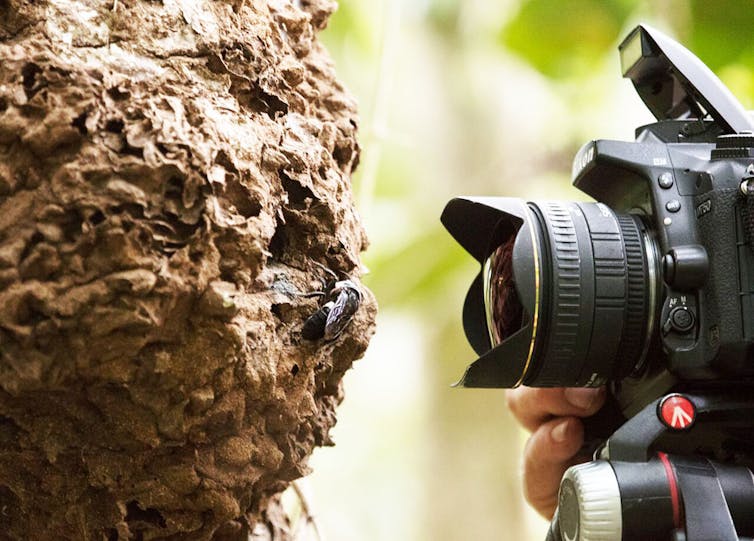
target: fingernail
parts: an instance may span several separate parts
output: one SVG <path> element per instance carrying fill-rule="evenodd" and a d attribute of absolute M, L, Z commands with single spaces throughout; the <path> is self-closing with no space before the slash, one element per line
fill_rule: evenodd
<path fill-rule="evenodd" d="M 566 419 L 554 427 L 551 432 L 551 436 L 553 440 L 557 443 L 562 443 L 566 441 L 568 424 L 570 420 Z"/>
<path fill-rule="evenodd" d="M 590 408 L 595 402 L 602 390 L 598 388 L 567 388 L 564 392 L 566 400 L 572 405 L 585 410 Z"/>

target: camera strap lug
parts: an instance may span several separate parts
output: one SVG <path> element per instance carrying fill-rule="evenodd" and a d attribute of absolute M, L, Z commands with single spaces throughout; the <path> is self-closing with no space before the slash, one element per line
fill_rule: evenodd
<path fill-rule="evenodd" d="M 746 230 L 745 232 L 750 249 L 754 251 L 754 164 L 750 164 L 747 168 L 745 175 L 742 179 L 740 186 L 740 191 L 745 197 L 746 218 L 745 223 Z"/>

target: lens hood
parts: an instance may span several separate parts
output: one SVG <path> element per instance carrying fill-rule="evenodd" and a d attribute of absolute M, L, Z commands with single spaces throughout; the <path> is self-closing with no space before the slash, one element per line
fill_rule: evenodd
<path fill-rule="evenodd" d="M 481 271 L 474 280 L 466 297 L 463 312 L 464 328 L 469 342 L 480 357 L 468 367 L 458 386 L 505 388 L 523 384 L 542 387 L 561 386 L 595 386 L 627 376 L 642 363 L 656 311 L 657 250 L 640 217 L 633 215 L 618 215 L 604 204 L 557 201 L 525 201 L 513 198 L 463 197 L 450 200 L 440 219 L 451 234 L 481 265 Z M 498 248 L 508 244 L 515 235 L 507 276 L 496 275 L 494 266 L 488 264 Z M 501 282 L 507 296 L 513 283 L 517 300 L 498 310 L 489 293 Z M 500 325 L 506 326 L 509 314 L 518 314 L 521 307 L 520 327 L 507 332 L 498 340 Z"/>
<path fill-rule="evenodd" d="M 491 341 L 485 305 L 484 280 L 483 270 L 478 274 L 467 293 L 463 311 L 463 322 L 467 339 L 480 357 L 468 367 L 457 386 L 495 388 L 516 386 L 520 384 L 532 359 L 541 303 L 539 293 L 542 276 L 539 231 L 535 219 L 525 201 L 515 198 L 491 197 L 460 197 L 452 200 L 446 205 L 441 221 L 453 237 L 482 265 L 497 247 L 514 235 L 516 236 L 513 251 L 513 272 L 518 297 L 524 310 L 524 320 L 520 329 L 503 342 L 494 346 Z"/>

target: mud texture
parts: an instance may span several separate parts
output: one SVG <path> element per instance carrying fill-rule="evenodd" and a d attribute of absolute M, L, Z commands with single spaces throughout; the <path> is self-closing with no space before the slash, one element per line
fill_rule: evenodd
<path fill-rule="evenodd" d="M 301 326 L 323 301 L 298 294 L 322 288 L 327 268 L 358 283 L 366 240 L 353 206 L 349 178 L 358 160 L 355 104 L 335 78 L 332 63 L 316 38 L 335 6 L 329 0 L 160 0 L 0 0 L 0 539 L 47 540 L 208 539 L 285 538 L 285 520 L 271 504 L 290 481 L 304 475 L 313 446 L 328 445 L 343 374 L 363 353 L 373 329 L 376 305 L 368 290 L 349 327 L 335 340 L 301 340 Z"/>

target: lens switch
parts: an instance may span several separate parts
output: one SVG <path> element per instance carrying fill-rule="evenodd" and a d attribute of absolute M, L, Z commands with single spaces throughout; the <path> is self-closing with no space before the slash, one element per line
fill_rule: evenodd
<path fill-rule="evenodd" d="M 671 324 L 671 326 L 675 331 L 683 333 L 687 332 L 693 328 L 695 321 L 693 313 L 685 306 L 680 306 L 675 308 L 670 312 L 669 317 Z"/>

